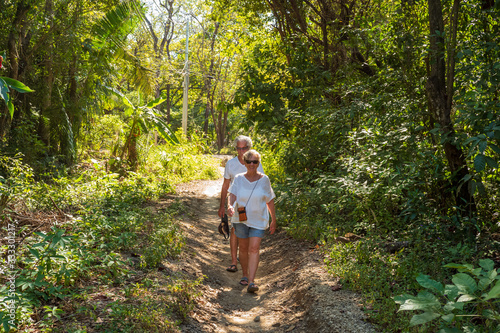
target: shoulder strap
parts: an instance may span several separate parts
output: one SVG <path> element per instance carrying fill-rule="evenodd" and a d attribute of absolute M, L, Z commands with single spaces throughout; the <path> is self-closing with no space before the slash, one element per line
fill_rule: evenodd
<path fill-rule="evenodd" d="M 255 190 L 256 187 L 258 182 L 262 177 L 257 180 L 255 185 L 254 188 L 253 188 L 251 193 L 248 199 L 246 205 L 245 203 L 245 207 L 246 207 L 252 195 L 254 190 Z"/>

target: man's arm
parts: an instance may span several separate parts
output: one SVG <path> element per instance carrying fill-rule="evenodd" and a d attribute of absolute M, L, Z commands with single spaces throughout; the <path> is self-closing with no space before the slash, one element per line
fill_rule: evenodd
<path fill-rule="evenodd" d="M 230 179 L 223 178 L 225 179 L 224 180 L 221 191 L 220 206 L 219 211 L 218 213 L 219 217 L 223 217 L 225 212 L 225 202 L 227 197 L 228 191 L 230 184 Z"/>

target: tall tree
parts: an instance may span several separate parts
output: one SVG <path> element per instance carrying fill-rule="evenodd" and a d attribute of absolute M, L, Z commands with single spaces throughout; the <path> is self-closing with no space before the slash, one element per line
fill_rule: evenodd
<path fill-rule="evenodd" d="M 15 8 L 10 9 L 13 14 L 8 33 L 7 50 L 8 50 L 6 64 L 8 61 L 9 71 L 9 77 L 16 80 L 24 80 L 22 75 L 27 64 L 26 59 L 28 52 L 26 49 L 29 45 L 31 37 L 31 33 L 26 29 L 28 26 L 28 15 L 31 9 L 32 10 L 35 3 L 28 1 L 17 1 Z M 2 138 L 9 133 L 11 125 L 11 118 L 7 109 L 8 108 L 2 106 L 2 111 L 0 115 L 0 138 Z M 1 10 L 7 13 L 6 7 Z M 15 98 L 15 92 L 12 97 Z M 14 115 L 17 117 L 20 115 L 16 114 Z M 8 22 L 7 20 L 2 22 Z"/>
<path fill-rule="evenodd" d="M 190 89 L 194 97 L 194 112 L 198 115 L 195 119 L 196 125 L 201 127 L 207 137 L 215 136 L 215 141 L 219 149 L 224 146 L 228 131 L 230 127 L 239 128 L 238 124 L 228 122 L 231 113 L 241 113 L 241 110 L 235 110 L 230 107 L 234 98 L 234 94 L 241 79 L 240 72 L 243 56 L 253 41 L 249 37 L 251 29 L 248 25 L 250 20 L 232 7 L 223 2 L 209 1 L 210 7 L 206 6 L 197 7 L 194 13 L 190 45 L 192 64 L 191 71 L 193 79 Z"/>
<path fill-rule="evenodd" d="M 174 36 L 175 22 L 175 16 L 179 11 L 181 7 L 174 8 L 174 0 L 164 0 L 158 2 L 159 9 L 163 11 L 158 18 L 152 18 L 159 23 L 159 29 L 155 28 L 151 18 L 144 16 L 150 35 L 153 41 L 153 48 L 155 55 L 156 63 L 153 65 L 156 66 L 155 75 L 156 80 L 155 97 L 159 98 L 163 90 L 164 91 L 166 100 L 165 105 L 166 110 L 165 110 L 167 122 L 170 122 L 171 112 L 174 97 L 172 93 L 173 85 L 169 80 L 164 80 L 165 76 L 165 62 L 172 67 L 171 44 Z"/>
<path fill-rule="evenodd" d="M 441 134 L 444 138 L 444 149 L 451 173 L 451 182 L 456 194 L 457 205 L 465 209 L 469 212 L 475 211 L 475 207 L 473 194 L 469 190 L 469 186 L 460 186 L 460 183 L 469 173 L 464 154 L 457 140 L 453 122 L 451 117 L 452 111 L 452 105 L 454 90 L 455 53 L 456 37 L 460 0 L 454 0 L 452 11 L 452 19 L 450 21 L 449 37 L 446 41 L 445 27 L 443 17 L 443 12 L 442 5 L 440 0 L 428 0 L 429 25 L 430 33 L 430 72 L 427 80 L 426 89 L 428 100 L 428 106 L 441 128 Z"/>
<path fill-rule="evenodd" d="M 0 134 L 8 139 L 3 141 L 9 149 L 19 149 L 24 152 L 28 161 L 40 163 L 40 156 L 66 156 L 62 162 L 70 163 L 74 160 L 76 136 L 86 112 L 98 110 L 96 92 L 111 82 L 114 72 L 110 68 L 110 63 L 119 58 L 133 64 L 131 73 L 136 74 L 136 83 L 143 89 L 149 85 L 143 78 L 147 78 L 140 66 L 131 55 L 124 51 L 125 40 L 134 24 L 127 24 L 135 14 L 131 9 L 132 0 L 121 3 L 115 0 L 97 2 L 85 0 L 71 1 L 62 0 L 13 1 L 10 10 L 14 15 L 7 20 L 0 22 L 0 31 L 9 31 L 7 55 L 10 78 L 18 79 L 34 89 L 34 93 L 27 96 L 17 96 L 13 93 L 13 98 L 17 98 L 13 121 L 10 124 L 10 114 L 5 112 L 1 114 Z M 95 28 L 95 22 L 107 12 L 111 15 L 104 16 L 105 23 L 99 29 Z"/>
<path fill-rule="evenodd" d="M 294 44 L 294 36 L 300 36 L 306 39 L 315 50 L 317 62 L 325 69 L 335 73 L 344 62 L 351 62 L 356 64 L 359 71 L 371 76 L 375 73 L 368 62 L 359 45 L 351 42 L 349 30 L 358 26 L 356 19 L 362 15 L 364 11 L 368 9 L 370 4 L 370 0 L 342 0 L 333 2 L 327 0 L 307 1 L 285 0 L 267 0 L 275 19 L 275 26 L 284 42 Z"/>
<path fill-rule="evenodd" d="M 206 97 L 207 101 L 205 111 L 205 117 L 203 129 L 204 133 L 208 136 L 208 127 L 209 117 L 210 113 L 213 113 L 214 108 L 214 104 L 213 100 L 214 98 L 212 88 L 212 82 L 214 78 L 214 71 L 215 59 L 214 55 L 215 45 L 216 40 L 220 24 L 219 22 L 214 22 L 214 27 L 212 35 L 210 39 L 210 54 L 212 55 L 210 58 L 210 64 L 207 73 L 205 77 L 205 85 L 203 90 L 206 91 L 207 96 Z"/>

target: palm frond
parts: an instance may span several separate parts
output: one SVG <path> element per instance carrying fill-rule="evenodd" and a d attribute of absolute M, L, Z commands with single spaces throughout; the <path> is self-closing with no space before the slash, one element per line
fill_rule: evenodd
<path fill-rule="evenodd" d="M 133 68 L 129 72 L 129 79 L 134 86 L 144 95 L 152 95 L 154 90 L 153 72 L 142 65 L 139 59 L 126 50 L 128 45 L 127 40 L 128 36 L 143 18 L 142 8 L 140 4 L 134 0 L 129 0 L 118 4 L 115 8 L 110 11 L 93 26 L 92 31 L 94 37 L 92 41 L 92 49 L 98 50 L 99 56 L 104 57 L 110 55 L 115 59 L 121 60 L 130 64 Z"/>
<path fill-rule="evenodd" d="M 156 114 L 149 108 L 145 114 L 145 118 L 147 119 L 147 124 L 148 124 L 157 131 L 160 136 L 167 142 L 174 144 L 179 144 L 179 140 L 166 122 L 164 121 Z"/>
<path fill-rule="evenodd" d="M 92 29 L 92 33 L 94 37 L 94 47 L 103 47 L 107 45 L 110 45 L 117 48 L 124 48 L 126 45 L 125 41 L 127 36 L 135 27 L 139 23 L 138 16 L 129 2 L 122 2 L 105 14 L 105 16 L 96 22 Z"/>

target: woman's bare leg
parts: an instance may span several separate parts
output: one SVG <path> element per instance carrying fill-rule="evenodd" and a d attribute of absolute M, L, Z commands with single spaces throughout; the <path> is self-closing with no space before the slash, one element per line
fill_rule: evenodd
<path fill-rule="evenodd" d="M 250 237 L 248 247 L 248 273 L 249 283 L 255 282 L 254 281 L 259 264 L 261 237 Z M 241 259 L 242 253 L 240 249 L 240 263 Z"/>
<path fill-rule="evenodd" d="M 245 277 L 249 277 L 248 265 L 249 253 L 249 238 L 238 238 L 240 257 L 240 262 L 242 269 L 242 276 Z"/>

